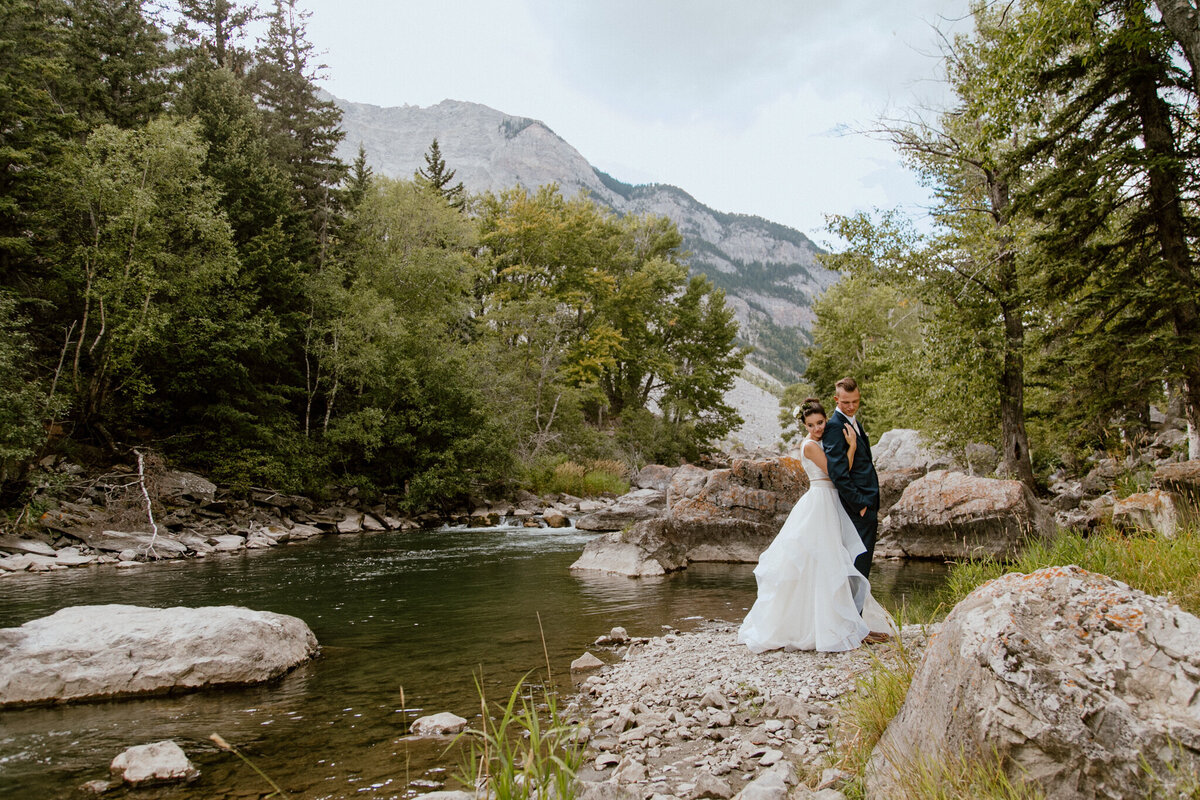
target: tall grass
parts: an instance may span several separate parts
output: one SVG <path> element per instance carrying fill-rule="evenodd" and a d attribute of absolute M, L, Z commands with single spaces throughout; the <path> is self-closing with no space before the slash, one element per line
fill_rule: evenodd
<path fill-rule="evenodd" d="M 1181 527 L 1173 539 L 1147 532 L 1126 533 L 1109 528 L 1087 537 L 1075 531 L 1064 531 L 1052 541 L 1034 544 L 1013 562 L 965 562 L 955 565 L 951 571 L 943 597 L 944 607 L 950 608 L 984 582 L 1013 571 L 1028 573 L 1044 567 L 1074 564 L 1086 570 L 1106 575 L 1152 595 L 1163 595 L 1191 614 L 1200 614 L 1200 547 L 1200 528 L 1194 522 Z"/>
<path fill-rule="evenodd" d="M 551 466 L 531 469 L 527 479 L 532 491 L 539 494 L 565 493 L 579 497 L 592 497 L 607 493 L 618 495 L 626 493 L 630 486 L 627 477 L 628 470 L 620 462 L 603 459 L 581 464 L 571 461 L 564 461 Z"/>
<path fill-rule="evenodd" d="M 577 740 L 577 730 L 563 721 L 558 711 L 555 692 L 542 686 L 542 702 L 538 703 L 526 683 L 527 674 L 514 688 L 506 704 L 497 708 L 497 716 L 490 713 L 482 685 L 477 678 L 476 684 L 481 700 L 481 728 L 461 734 L 469 739 L 464 761 L 455 777 L 467 787 L 486 792 L 487 796 L 496 800 L 571 800 L 576 794 L 575 776 L 583 758 L 583 747 Z"/>

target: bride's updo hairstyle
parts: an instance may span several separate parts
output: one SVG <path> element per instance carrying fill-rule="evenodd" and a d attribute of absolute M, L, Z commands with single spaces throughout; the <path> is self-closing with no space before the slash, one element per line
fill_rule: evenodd
<path fill-rule="evenodd" d="M 800 407 L 800 413 L 798 418 L 802 421 L 806 420 L 808 416 L 815 414 L 819 414 L 824 417 L 828 417 L 819 399 L 811 397 L 805 399 Z"/>

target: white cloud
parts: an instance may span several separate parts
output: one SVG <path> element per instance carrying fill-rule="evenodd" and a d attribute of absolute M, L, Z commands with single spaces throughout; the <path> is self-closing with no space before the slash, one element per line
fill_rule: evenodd
<path fill-rule="evenodd" d="M 326 87 L 341 98 L 384 105 L 428 105 L 450 98 L 483 103 L 510 114 L 541 119 L 597 166 L 628 182 L 672 182 L 719 210 L 760 215 L 819 235 L 825 213 L 848 213 L 864 207 L 920 204 L 925 194 L 886 144 L 840 131 L 865 129 L 882 114 L 917 103 L 941 102 L 935 24 L 947 29 L 966 12 L 967 0 L 745 0 L 607 0 L 600 2 L 449 0 L 436 4 L 367 0 L 311 0 L 310 36 L 330 66 Z"/>

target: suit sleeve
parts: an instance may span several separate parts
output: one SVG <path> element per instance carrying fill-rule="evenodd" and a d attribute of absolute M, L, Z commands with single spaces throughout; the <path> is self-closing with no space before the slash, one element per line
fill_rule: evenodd
<path fill-rule="evenodd" d="M 842 499 L 856 510 L 870 507 L 875 501 L 874 496 L 858 488 L 851 478 L 848 457 L 848 444 L 842 429 L 844 424 L 834 423 L 827 426 L 820 443 L 827 454 L 829 476 Z"/>

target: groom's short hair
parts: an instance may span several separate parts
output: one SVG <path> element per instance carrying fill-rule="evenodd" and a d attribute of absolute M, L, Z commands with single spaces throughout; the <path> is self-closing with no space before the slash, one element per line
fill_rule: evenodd
<path fill-rule="evenodd" d="M 835 390 L 841 390 L 848 393 L 858 390 L 858 386 L 857 382 L 853 377 L 847 376 L 837 381 L 835 385 Z"/>

